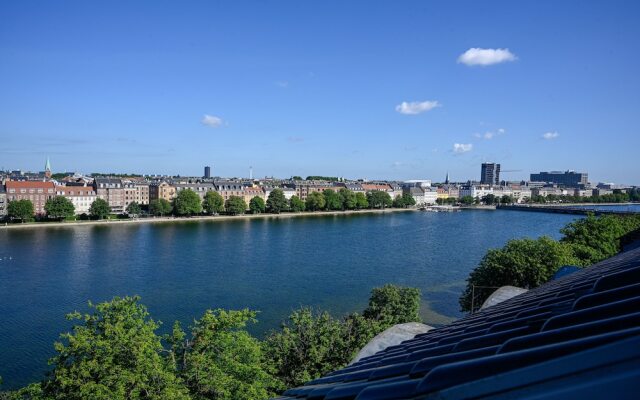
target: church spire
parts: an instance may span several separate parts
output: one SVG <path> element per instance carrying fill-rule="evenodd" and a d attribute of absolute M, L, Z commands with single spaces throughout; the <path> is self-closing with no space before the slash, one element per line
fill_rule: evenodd
<path fill-rule="evenodd" d="M 46 178 L 50 178 L 52 174 L 51 169 L 51 167 L 49 158 L 48 156 L 46 161 L 45 168 L 45 176 Z"/>
<path fill-rule="evenodd" d="M 448 170 L 446 174 L 445 184 L 449 184 L 449 175 Z"/>

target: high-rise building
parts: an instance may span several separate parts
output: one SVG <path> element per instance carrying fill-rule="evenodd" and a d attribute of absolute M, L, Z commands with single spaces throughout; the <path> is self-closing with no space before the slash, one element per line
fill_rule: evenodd
<path fill-rule="evenodd" d="M 500 164 L 496 163 L 482 163 L 481 170 L 481 179 L 480 181 L 482 184 L 499 185 L 500 181 Z"/>
<path fill-rule="evenodd" d="M 211 176 L 211 167 L 209 166 L 205 166 L 204 169 L 204 178 L 210 178 Z"/>
<path fill-rule="evenodd" d="M 552 171 L 550 172 L 543 172 L 530 174 L 530 181 L 535 182 L 540 182 L 553 183 L 570 187 L 576 187 L 588 185 L 588 174 L 574 171 Z"/>

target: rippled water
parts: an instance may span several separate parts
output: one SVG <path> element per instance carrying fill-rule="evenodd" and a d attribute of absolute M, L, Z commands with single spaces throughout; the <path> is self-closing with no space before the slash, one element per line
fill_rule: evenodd
<path fill-rule="evenodd" d="M 274 327 L 296 307 L 307 304 L 338 315 L 362 309 L 366 304 L 370 289 L 388 282 L 419 287 L 423 294 L 423 317 L 427 323 L 442 324 L 459 317 L 457 300 L 469 271 L 477 264 L 488 248 L 502 246 L 508 239 L 546 235 L 559 237 L 559 229 L 577 216 L 511 211 L 472 211 L 458 213 L 405 213 L 218 222 L 192 222 L 6 230 L 0 230 L 0 374 L 5 380 L 4 389 L 12 389 L 41 378 L 47 367 L 46 361 L 53 353 L 53 343 L 69 326 L 63 315 L 74 310 L 85 311 L 87 301 L 105 301 L 114 296 L 140 295 L 154 318 L 164 322 L 167 329 L 176 318 L 187 324 L 209 308 L 251 308 L 260 310 L 259 323 L 251 329 L 257 336 Z"/>

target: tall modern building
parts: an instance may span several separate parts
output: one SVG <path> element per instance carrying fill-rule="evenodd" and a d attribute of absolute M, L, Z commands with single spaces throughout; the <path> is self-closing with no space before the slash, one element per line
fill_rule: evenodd
<path fill-rule="evenodd" d="M 530 174 L 530 181 L 535 182 L 541 182 L 552 183 L 572 187 L 584 186 L 588 184 L 588 174 L 574 171 L 553 171 L 549 172 L 543 172 Z"/>
<path fill-rule="evenodd" d="M 211 167 L 209 166 L 205 166 L 204 169 L 204 178 L 210 178 L 211 176 Z"/>
<path fill-rule="evenodd" d="M 499 185 L 500 181 L 500 164 L 494 163 L 482 163 L 481 170 L 481 184 Z"/>

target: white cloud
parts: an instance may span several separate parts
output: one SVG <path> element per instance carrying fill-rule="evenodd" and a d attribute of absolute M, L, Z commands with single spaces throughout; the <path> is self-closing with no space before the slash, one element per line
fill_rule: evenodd
<path fill-rule="evenodd" d="M 453 152 L 457 154 L 461 154 L 463 153 L 470 152 L 473 148 L 473 144 L 465 144 L 455 143 L 453 146 Z"/>
<path fill-rule="evenodd" d="M 543 140 L 544 139 L 547 140 L 551 140 L 555 139 L 559 136 L 558 132 L 547 132 L 542 135 Z"/>
<path fill-rule="evenodd" d="M 471 48 L 457 58 L 458 63 L 462 63 L 468 66 L 473 66 L 478 65 L 485 66 L 517 60 L 517 57 L 507 49 L 493 49 Z"/>
<path fill-rule="evenodd" d="M 506 129 L 500 128 L 496 131 L 487 131 L 483 134 L 477 133 L 474 134 L 475 137 L 481 139 L 490 140 L 497 136 L 498 136 L 502 135 L 506 133 Z"/>
<path fill-rule="evenodd" d="M 437 107 L 439 107 L 442 105 L 437 101 L 424 101 L 422 102 L 403 102 L 396 106 L 395 110 L 401 114 L 410 115 L 414 115 L 429 111 L 430 110 Z"/>
<path fill-rule="evenodd" d="M 202 120 L 201 119 L 202 124 L 206 125 L 210 127 L 215 128 L 219 127 L 223 124 L 223 120 L 219 117 L 206 114 L 205 114 Z"/>

